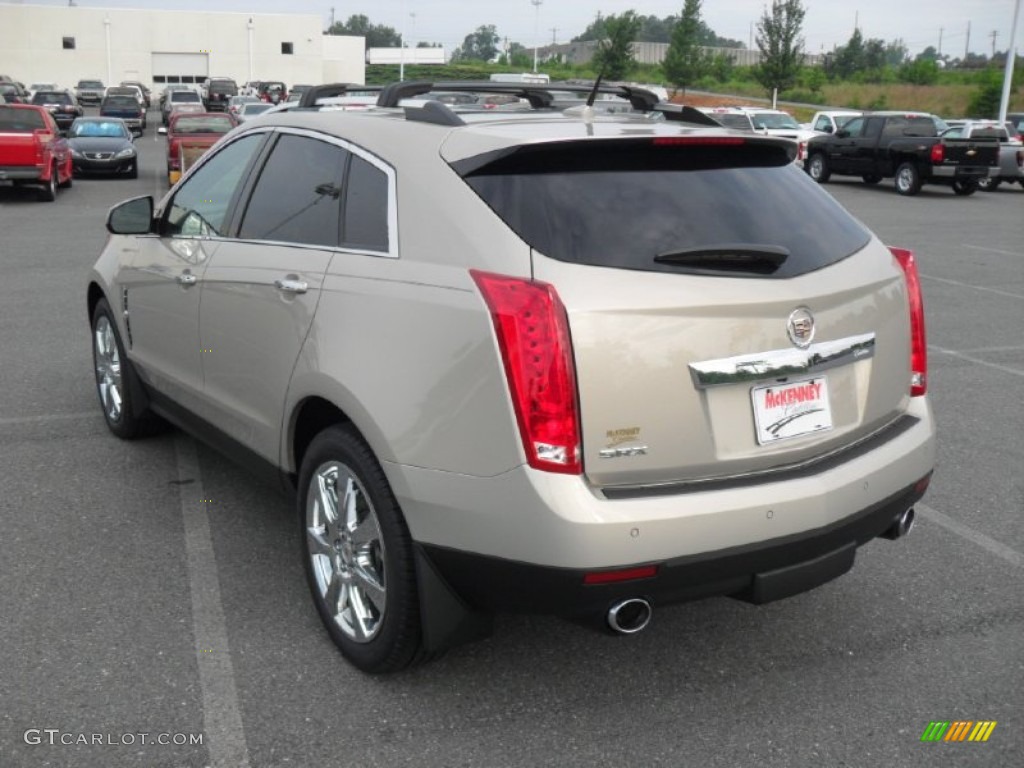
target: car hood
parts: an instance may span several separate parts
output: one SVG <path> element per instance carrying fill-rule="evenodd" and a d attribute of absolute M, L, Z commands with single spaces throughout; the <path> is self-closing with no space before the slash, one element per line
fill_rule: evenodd
<path fill-rule="evenodd" d="M 132 142 L 125 138 L 119 137 L 81 137 L 79 138 L 71 138 L 68 142 L 72 149 L 81 152 L 117 152 L 128 147 L 133 146 Z"/>

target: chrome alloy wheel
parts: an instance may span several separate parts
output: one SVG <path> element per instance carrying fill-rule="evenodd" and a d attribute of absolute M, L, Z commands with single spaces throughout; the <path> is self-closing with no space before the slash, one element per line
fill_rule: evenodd
<path fill-rule="evenodd" d="M 915 175 L 913 170 L 907 167 L 901 167 L 898 172 L 896 183 L 901 192 L 907 192 L 913 188 L 915 180 Z"/>
<path fill-rule="evenodd" d="M 319 596 L 334 622 L 347 637 L 358 643 L 366 643 L 372 640 L 381 629 L 386 609 L 385 551 L 379 523 L 373 505 L 356 475 L 346 466 L 338 462 L 329 462 L 318 467 L 311 478 L 306 508 L 307 547 Z"/>
<path fill-rule="evenodd" d="M 108 420 L 115 423 L 121 419 L 123 399 L 122 394 L 122 374 L 120 356 L 114 331 L 107 316 L 101 315 L 96 322 L 93 333 L 94 364 L 99 395 L 104 412 Z"/>

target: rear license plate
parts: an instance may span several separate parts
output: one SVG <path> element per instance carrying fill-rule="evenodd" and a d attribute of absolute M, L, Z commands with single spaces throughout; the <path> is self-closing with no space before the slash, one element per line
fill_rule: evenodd
<path fill-rule="evenodd" d="M 831 430 L 833 426 L 826 377 L 821 377 L 784 384 L 756 387 L 751 390 L 751 394 L 758 444 L 763 445 L 816 432 Z"/>

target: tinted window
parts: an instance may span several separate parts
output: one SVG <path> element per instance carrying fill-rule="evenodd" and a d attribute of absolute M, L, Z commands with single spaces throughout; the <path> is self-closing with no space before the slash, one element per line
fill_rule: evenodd
<path fill-rule="evenodd" d="M 348 247 L 384 251 L 388 251 L 388 177 L 384 172 L 357 156 L 353 155 L 348 176 L 344 228 L 343 244 Z"/>
<path fill-rule="evenodd" d="M 228 211 L 249 162 L 263 141 L 263 135 L 250 135 L 228 145 L 214 155 L 183 184 L 172 201 L 162 232 L 164 236 L 206 237 L 223 235 Z"/>
<path fill-rule="evenodd" d="M 854 137 L 860 136 L 865 122 L 864 118 L 857 117 L 851 120 L 842 126 L 842 130 L 846 132 L 849 136 Z"/>
<path fill-rule="evenodd" d="M 43 114 L 33 109 L 5 108 L 0 108 L 0 130 L 14 132 L 30 132 L 37 129 L 42 129 L 47 127 Z"/>
<path fill-rule="evenodd" d="M 32 103 L 37 105 L 46 104 L 70 104 L 71 100 L 68 94 L 61 92 L 40 92 L 33 95 Z"/>
<path fill-rule="evenodd" d="M 525 242 L 547 256 L 567 262 L 652 271 L 677 272 L 680 267 L 655 261 L 657 255 L 727 245 L 764 245 L 788 250 L 789 256 L 771 276 L 788 277 L 809 272 L 845 258 L 867 244 L 869 233 L 778 149 L 748 143 L 736 146 L 682 145 L 596 141 L 521 147 L 516 153 L 469 172 L 467 182 Z"/>
<path fill-rule="evenodd" d="M 867 119 L 863 137 L 868 138 L 877 138 L 881 134 L 884 122 L 883 118 L 872 117 Z"/>
<path fill-rule="evenodd" d="M 348 152 L 340 147 L 306 137 L 283 135 L 274 147 L 268 160 L 261 172 L 244 215 L 239 234 L 240 238 L 289 242 L 336 247 L 339 243 L 341 174 Z"/>

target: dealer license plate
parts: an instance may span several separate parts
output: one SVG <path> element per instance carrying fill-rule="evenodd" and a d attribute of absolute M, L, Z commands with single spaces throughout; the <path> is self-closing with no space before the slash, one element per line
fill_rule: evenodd
<path fill-rule="evenodd" d="M 751 393 L 758 443 L 762 445 L 832 429 L 833 425 L 826 377 L 752 388 Z"/>

